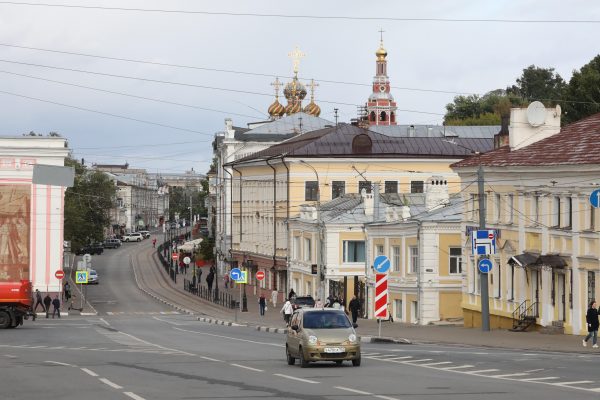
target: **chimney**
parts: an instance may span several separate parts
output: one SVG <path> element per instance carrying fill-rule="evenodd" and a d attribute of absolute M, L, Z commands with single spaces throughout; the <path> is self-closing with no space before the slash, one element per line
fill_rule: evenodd
<path fill-rule="evenodd" d="M 506 114 L 501 116 L 501 128 L 499 132 L 494 137 L 494 149 L 497 149 L 501 147 L 505 146 L 509 144 L 509 133 L 510 115 Z"/>
<path fill-rule="evenodd" d="M 410 125 L 408 129 L 408 133 L 409 137 L 414 137 L 415 135 L 415 127 L 414 125 Z"/>
<path fill-rule="evenodd" d="M 433 128 L 432 127 L 428 127 L 427 130 L 427 137 L 432 137 Z"/>
<path fill-rule="evenodd" d="M 374 198 L 373 193 L 367 193 L 366 189 L 362 189 L 361 194 L 363 202 L 365 215 L 372 216 L 374 213 Z"/>
<path fill-rule="evenodd" d="M 425 203 L 427 211 L 430 211 L 448 204 L 449 200 L 448 186 L 446 178 L 439 176 L 431 176 L 427 181 L 425 193 Z"/>
<path fill-rule="evenodd" d="M 233 123 L 231 118 L 226 118 L 225 121 L 226 129 L 225 138 L 228 139 L 233 139 L 234 137 L 235 131 L 233 128 Z"/>
<path fill-rule="evenodd" d="M 511 151 L 520 149 L 560 132 L 561 124 L 561 108 L 558 104 L 555 108 L 546 108 L 540 101 L 535 101 L 526 108 L 512 108 L 510 112 L 509 139 L 509 143 Z"/>
<path fill-rule="evenodd" d="M 409 206 L 401 206 L 401 216 L 402 220 L 406 220 L 410 218 L 411 217 L 410 208 Z"/>

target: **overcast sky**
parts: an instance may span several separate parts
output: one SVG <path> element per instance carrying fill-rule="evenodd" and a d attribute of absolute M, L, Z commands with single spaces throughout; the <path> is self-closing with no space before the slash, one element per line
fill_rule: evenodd
<path fill-rule="evenodd" d="M 375 70 L 375 51 L 379 44 L 379 29 L 384 29 L 384 43 L 388 53 L 388 72 L 399 109 L 412 111 L 398 112 L 398 123 L 441 124 L 446 105 L 457 93 L 482 93 L 512 84 L 527 65 L 554 67 L 565 79 L 599 53 L 600 23 L 519 23 L 386 20 L 377 18 L 552 20 L 600 20 L 600 3 L 587 1 L 448 1 L 430 0 L 410 1 L 273 1 L 47 0 L 47 4 L 175 10 L 191 13 L 153 12 L 22 5 L 0 2 L 0 135 L 14 136 L 31 131 L 45 134 L 54 130 L 67 138 L 75 156 L 89 163 L 125 163 L 154 172 L 181 172 L 190 168 L 205 173 L 212 157 L 211 143 L 215 132 L 222 131 L 227 116 L 238 126 L 265 119 L 268 106 L 273 101 L 272 76 L 289 77 L 293 70 L 288 54 L 297 45 L 307 56 L 301 60 L 299 78 L 348 82 L 343 84 L 321 82 L 315 94 L 324 118 L 333 120 L 333 108 L 340 109 L 340 122 L 356 117 L 356 106 L 366 102 Z M 266 17 L 204 14 L 193 12 L 242 13 L 364 18 L 358 19 Z M 12 47 L 17 46 L 154 62 L 136 63 Z M 174 64 L 204 69 L 161 66 L 156 63 Z M 217 72 L 206 69 L 228 70 L 253 74 Z M 94 90 L 90 88 L 130 95 L 138 98 Z M 180 105 L 146 100 L 141 96 Z M 75 70 L 114 75 L 86 74 Z M 406 89 L 440 90 L 448 93 Z M 113 75 L 142 78 L 128 79 Z"/>

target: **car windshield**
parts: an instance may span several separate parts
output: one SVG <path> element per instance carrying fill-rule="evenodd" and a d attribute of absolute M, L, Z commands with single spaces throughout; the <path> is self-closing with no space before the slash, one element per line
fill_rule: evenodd
<path fill-rule="evenodd" d="M 97 275 L 97 272 L 94 270 L 90 270 L 90 275 Z"/>
<path fill-rule="evenodd" d="M 351 325 L 347 317 L 343 313 L 327 311 L 318 311 L 314 312 L 308 312 L 303 315 L 303 326 L 307 329 L 330 329 L 349 328 Z"/>

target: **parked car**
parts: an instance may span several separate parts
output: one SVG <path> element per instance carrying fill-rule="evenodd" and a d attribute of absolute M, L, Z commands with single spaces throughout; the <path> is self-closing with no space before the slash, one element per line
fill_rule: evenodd
<path fill-rule="evenodd" d="M 316 302 L 312 296 L 308 295 L 309 296 L 298 296 L 292 299 L 292 306 L 294 310 L 301 308 L 306 308 L 306 307 L 310 308 L 314 307 Z"/>
<path fill-rule="evenodd" d="M 143 237 L 141 233 L 139 232 L 134 232 L 124 235 L 122 241 L 125 242 L 141 242 L 143 239 Z"/>
<path fill-rule="evenodd" d="M 89 270 L 88 271 L 88 284 L 98 284 L 99 282 L 99 280 L 98 275 L 96 270 L 91 269 Z"/>
<path fill-rule="evenodd" d="M 149 231 L 137 231 L 142 235 L 144 239 L 150 238 L 151 235 Z"/>
<path fill-rule="evenodd" d="M 106 239 L 104 242 L 104 248 L 117 248 L 121 246 L 121 240 L 117 239 Z"/>
<path fill-rule="evenodd" d="M 82 247 L 75 251 L 76 256 L 77 255 L 83 255 L 85 254 L 98 255 L 102 254 L 104 250 L 103 246 L 98 245 L 97 243 L 94 244 L 86 245 Z"/>
<path fill-rule="evenodd" d="M 361 366 L 361 354 L 360 339 L 357 335 L 351 322 L 343 311 L 335 309 L 316 309 L 299 309 L 294 312 L 286 337 L 286 356 L 288 365 L 294 365 L 297 358 L 301 367 L 306 368 L 310 362 L 323 361 L 333 361 L 339 365 L 345 360 L 350 360 L 354 366 Z"/>

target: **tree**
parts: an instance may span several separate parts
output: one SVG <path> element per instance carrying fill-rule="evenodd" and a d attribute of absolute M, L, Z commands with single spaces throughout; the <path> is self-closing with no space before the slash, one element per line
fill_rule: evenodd
<path fill-rule="evenodd" d="M 557 104 L 560 100 L 566 84 L 562 77 L 552 68 L 542 68 L 534 65 L 524 68 L 521 76 L 516 79 L 516 85 L 507 88 L 507 93 L 520 97 L 528 102 L 538 100 L 549 106 Z"/>
<path fill-rule="evenodd" d="M 66 166 L 74 167 L 75 171 L 74 186 L 66 190 L 65 195 L 64 238 L 71 241 L 72 248 L 77 249 L 88 243 L 95 241 L 102 241 L 104 237 L 104 229 L 110 225 L 110 218 L 109 211 L 113 206 L 116 187 L 106 174 L 96 171 L 91 171 L 74 159 L 68 158 L 65 162 Z"/>
<path fill-rule="evenodd" d="M 190 214 L 189 205 L 190 207 L 190 196 L 192 199 L 192 214 L 204 217 L 208 214 L 204 206 L 204 200 L 208 191 L 208 182 L 205 186 L 204 181 L 202 183 L 203 189 L 200 191 L 193 187 L 171 187 L 169 193 L 169 211 L 171 220 L 175 220 L 175 214 L 178 214 L 180 219 L 184 219 L 189 220 Z"/>
<path fill-rule="evenodd" d="M 582 67 L 579 71 L 575 70 L 567 86 L 563 92 L 563 97 L 565 101 L 561 103 L 564 110 L 563 121 L 565 123 L 574 122 L 593 114 L 600 112 L 600 55 L 598 55 L 588 63 Z"/>
<path fill-rule="evenodd" d="M 455 97 L 453 102 L 446 105 L 447 112 L 444 118 L 444 125 L 469 125 L 473 126 L 480 125 L 499 125 L 501 120 L 501 116 L 510 112 L 510 107 L 520 105 L 524 102 L 521 98 L 502 89 L 497 89 L 489 92 L 482 96 L 475 95 L 464 96 L 460 95 Z"/>
<path fill-rule="evenodd" d="M 200 248 L 198 252 L 199 257 L 204 260 L 206 261 L 210 261 L 214 260 L 214 252 L 215 242 L 214 238 L 211 238 L 205 237 L 200 244 Z"/>

